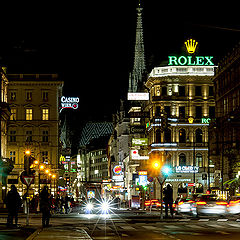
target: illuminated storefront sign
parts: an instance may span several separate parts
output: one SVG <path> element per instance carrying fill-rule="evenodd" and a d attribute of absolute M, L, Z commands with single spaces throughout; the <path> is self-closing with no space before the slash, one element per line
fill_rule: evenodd
<path fill-rule="evenodd" d="M 116 165 L 113 169 L 114 174 L 119 175 L 122 173 L 122 167 L 120 165 Z"/>
<path fill-rule="evenodd" d="M 139 173 L 139 185 L 146 186 L 148 184 L 147 175 L 147 171 L 139 171 L 138 175 Z"/>
<path fill-rule="evenodd" d="M 176 166 L 176 173 L 198 173 L 199 171 L 199 167 L 197 166 Z"/>
<path fill-rule="evenodd" d="M 189 56 L 179 56 L 181 57 L 173 56 L 168 56 L 169 60 L 169 64 L 167 65 L 184 66 L 214 66 L 213 61 L 212 63 L 213 56 L 195 56 L 197 57 Z"/>
<path fill-rule="evenodd" d="M 149 93 L 141 93 L 143 92 L 131 93 L 132 92 L 128 93 L 128 100 L 149 100 Z"/>
<path fill-rule="evenodd" d="M 203 123 L 209 124 L 211 120 L 211 118 L 202 118 L 201 121 Z"/>
<path fill-rule="evenodd" d="M 171 66 L 214 66 L 214 63 L 212 62 L 213 56 L 168 56 L 169 61 L 168 65 Z M 185 42 L 186 49 L 189 54 L 191 54 L 195 53 L 196 48 L 198 44 L 199 43 L 192 39 L 190 39 Z"/>
<path fill-rule="evenodd" d="M 132 146 L 147 146 L 148 144 L 148 138 L 133 138 L 132 141 Z"/>
<path fill-rule="evenodd" d="M 77 97 L 68 97 L 62 96 L 61 99 L 61 110 L 65 108 L 69 108 L 76 109 L 78 108 L 79 98 Z"/>

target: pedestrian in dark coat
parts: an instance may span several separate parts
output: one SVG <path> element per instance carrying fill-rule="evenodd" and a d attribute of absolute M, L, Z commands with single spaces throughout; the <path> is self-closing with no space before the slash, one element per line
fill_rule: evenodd
<path fill-rule="evenodd" d="M 17 187 L 16 189 L 15 185 L 11 185 L 11 189 L 8 193 L 6 199 L 6 205 L 8 210 L 8 214 L 7 225 L 9 226 L 13 226 L 13 217 L 15 217 L 15 223 L 17 227 L 18 219 L 18 213 L 22 203 L 21 198 L 18 192 L 17 191 Z"/>
<path fill-rule="evenodd" d="M 47 227 L 49 226 L 50 214 L 51 207 L 50 198 L 50 194 L 48 192 L 48 188 L 46 185 L 42 191 L 41 190 L 40 197 L 40 210 L 42 213 L 42 225 L 43 227 Z"/>
<path fill-rule="evenodd" d="M 171 216 L 173 216 L 173 206 L 172 208 L 173 202 L 173 191 L 172 187 L 168 184 L 166 188 L 165 187 L 163 194 L 164 192 L 164 196 L 165 194 L 163 201 L 164 199 L 165 205 L 165 215 L 167 219 L 168 216 L 168 205 L 170 210 Z"/>

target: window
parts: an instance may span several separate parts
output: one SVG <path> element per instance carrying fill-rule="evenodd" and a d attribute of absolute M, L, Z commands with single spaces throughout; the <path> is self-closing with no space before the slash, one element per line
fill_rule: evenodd
<path fill-rule="evenodd" d="M 32 142 L 32 131 L 26 131 L 26 142 Z"/>
<path fill-rule="evenodd" d="M 158 128 L 156 131 L 156 143 L 161 143 L 161 132 Z"/>
<path fill-rule="evenodd" d="M 162 88 L 162 96 L 166 96 L 167 94 L 167 87 L 165 86 L 163 87 Z"/>
<path fill-rule="evenodd" d="M 196 119 L 201 119 L 202 117 L 202 107 L 200 106 L 196 106 L 195 109 L 195 113 Z"/>
<path fill-rule="evenodd" d="M 164 106 L 164 110 L 167 115 L 167 117 L 170 117 L 171 115 L 171 110 L 170 106 Z"/>
<path fill-rule="evenodd" d="M 32 91 L 26 91 L 26 101 L 32 101 Z"/>
<path fill-rule="evenodd" d="M 41 153 L 42 161 L 43 163 L 48 164 L 49 163 L 48 160 L 48 151 L 42 151 Z"/>
<path fill-rule="evenodd" d="M 186 133 L 184 129 L 180 129 L 179 132 L 179 143 L 185 143 L 186 141 Z"/>
<path fill-rule="evenodd" d="M 185 96 L 185 86 L 179 86 L 179 96 Z"/>
<path fill-rule="evenodd" d="M 215 118 L 215 107 L 214 106 L 210 106 L 209 109 L 209 118 L 212 118 L 210 119 Z"/>
<path fill-rule="evenodd" d="M 160 106 L 157 106 L 156 109 L 155 116 L 160 116 L 160 110 L 161 110 Z"/>
<path fill-rule="evenodd" d="M 201 129 L 197 129 L 196 132 L 196 143 L 202 143 L 203 141 L 203 137 L 202 139 L 203 135 L 202 130 Z"/>
<path fill-rule="evenodd" d="M 203 167 L 203 163 L 202 154 L 198 153 L 196 155 L 196 166 L 201 167 Z"/>
<path fill-rule="evenodd" d="M 17 92 L 14 91 L 10 92 L 10 99 L 11 101 L 15 101 L 16 99 L 16 93 Z"/>
<path fill-rule="evenodd" d="M 179 109 L 179 118 L 181 119 L 185 119 L 185 107 L 184 106 L 180 106 Z"/>
<path fill-rule="evenodd" d="M 11 113 L 10 120 L 16 120 L 17 110 L 16 108 L 11 108 Z"/>
<path fill-rule="evenodd" d="M 17 131 L 14 130 L 10 131 L 10 142 L 16 142 L 16 132 Z"/>
<path fill-rule="evenodd" d="M 186 166 L 186 155 L 182 153 L 179 155 L 179 165 L 182 166 Z"/>
<path fill-rule="evenodd" d="M 44 130 L 43 132 L 42 130 L 42 142 L 48 142 L 48 131 Z"/>
<path fill-rule="evenodd" d="M 16 160 L 16 152 L 14 151 L 10 151 L 9 154 L 10 156 L 10 160 L 13 161 L 14 164 Z"/>
<path fill-rule="evenodd" d="M 44 108 L 43 110 L 42 108 L 42 120 L 49 120 L 49 109 L 48 108 Z"/>
<path fill-rule="evenodd" d="M 214 96 L 214 90 L 213 86 L 209 86 L 209 96 Z"/>
<path fill-rule="evenodd" d="M 26 111 L 26 120 L 32 120 L 33 118 L 33 112 L 32 108 L 27 108 Z"/>
<path fill-rule="evenodd" d="M 202 96 L 202 90 L 201 86 L 195 86 L 195 96 Z"/>
<path fill-rule="evenodd" d="M 48 101 L 48 91 L 43 91 L 42 94 L 42 100 L 44 101 Z"/>
<path fill-rule="evenodd" d="M 164 134 L 165 142 L 167 143 L 171 143 L 171 131 L 168 127 L 166 130 L 165 128 Z"/>

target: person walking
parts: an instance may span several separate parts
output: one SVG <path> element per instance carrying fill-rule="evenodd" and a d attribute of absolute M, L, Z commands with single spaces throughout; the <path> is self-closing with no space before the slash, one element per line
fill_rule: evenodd
<path fill-rule="evenodd" d="M 18 192 L 17 191 L 17 187 L 16 189 L 15 185 L 11 185 L 11 189 L 8 193 L 6 199 L 6 204 L 8 211 L 7 226 L 13 226 L 13 219 L 15 216 L 15 224 L 17 227 L 18 220 L 18 216 L 19 208 L 20 208 L 22 203 L 21 198 Z"/>
<path fill-rule="evenodd" d="M 165 197 L 164 195 L 165 209 L 165 216 L 167 219 L 168 215 L 168 207 L 169 207 L 172 218 L 173 216 L 173 190 L 172 188 L 169 183 L 166 188 L 165 187 L 163 194 L 164 192 Z"/>
<path fill-rule="evenodd" d="M 45 186 L 44 187 L 40 194 L 40 210 L 42 213 L 42 227 L 47 227 L 49 226 L 50 216 L 51 205 L 50 200 L 50 194 L 48 192 L 48 188 L 49 187 Z"/>

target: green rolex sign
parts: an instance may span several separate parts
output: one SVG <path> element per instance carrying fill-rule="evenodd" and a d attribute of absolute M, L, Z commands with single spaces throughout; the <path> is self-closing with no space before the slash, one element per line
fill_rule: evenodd
<path fill-rule="evenodd" d="M 181 57 L 173 56 L 168 56 L 169 61 L 168 65 L 173 66 L 214 66 L 213 61 L 212 63 L 213 56 L 179 56 Z"/>

